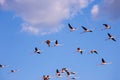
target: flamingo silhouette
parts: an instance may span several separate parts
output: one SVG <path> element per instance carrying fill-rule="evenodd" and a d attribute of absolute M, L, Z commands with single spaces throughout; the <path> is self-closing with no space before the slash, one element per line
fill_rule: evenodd
<path fill-rule="evenodd" d="M 103 58 L 102 58 L 101 62 L 102 60 L 101 64 L 98 64 L 98 66 L 101 65 L 111 64 L 111 62 L 106 62 Z"/>
<path fill-rule="evenodd" d="M 8 65 L 4 65 L 0 64 L 0 68 L 4 68 L 9 66 Z"/>
<path fill-rule="evenodd" d="M 77 48 L 77 52 L 81 53 L 82 54 L 83 54 L 83 50 L 80 49 L 82 48 Z"/>
<path fill-rule="evenodd" d="M 38 54 L 40 54 L 42 51 L 36 47 L 35 46 L 35 51 L 34 52 Z"/>
<path fill-rule="evenodd" d="M 101 30 L 110 29 L 112 29 L 110 28 L 112 27 L 107 24 L 103 24 L 105 28 Z"/>
<path fill-rule="evenodd" d="M 115 37 L 109 33 L 108 32 L 108 36 L 109 38 L 107 39 L 110 39 L 114 41 L 116 41 Z"/>
<path fill-rule="evenodd" d="M 72 27 L 70 23 L 68 23 L 68 26 L 71 32 L 76 30 L 76 28 Z"/>
<path fill-rule="evenodd" d="M 56 40 L 54 46 L 62 46 L 62 44 L 60 44 L 59 45 L 58 40 Z"/>
<path fill-rule="evenodd" d="M 93 49 L 90 51 L 92 54 L 94 53 L 98 54 L 97 50 Z"/>
<path fill-rule="evenodd" d="M 59 70 L 57 68 L 56 71 L 56 75 L 57 77 L 61 77 L 61 74 Z"/>

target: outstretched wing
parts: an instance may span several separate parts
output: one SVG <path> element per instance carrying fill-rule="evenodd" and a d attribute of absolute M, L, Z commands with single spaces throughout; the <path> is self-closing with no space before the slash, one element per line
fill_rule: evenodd
<path fill-rule="evenodd" d="M 84 30 L 88 30 L 86 27 L 82 26 L 81 26 Z"/>
<path fill-rule="evenodd" d="M 112 36 L 109 32 L 108 35 L 109 37 L 113 37 Z"/>
<path fill-rule="evenodd" d="M 102 24 L 106 27 L 108 27 L 108 24 Z"/>
<path fill-rule="evenodd" d="M 39 50 L 37 49 L 39 48 L 35 47 L 35 52 Z"/>
<path fill-rule="evenodd" d="M 106 62 L 102 57 L 102 63 L 106 63 Z"/>
<path fill-rule="evenodd" d="M 69 28 L 72 29 L 74 28 L 68 23 Z"/>
<path fill-rule="evenodd" d="M 58 40 L 57 41 L 56 39 L 55 44 L 58 44 Z"/>

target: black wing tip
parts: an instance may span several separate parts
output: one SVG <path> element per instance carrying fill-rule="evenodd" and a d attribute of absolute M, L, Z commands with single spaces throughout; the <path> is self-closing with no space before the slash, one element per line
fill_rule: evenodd
<path fill-rule="evenodd" d="M 103 25 L 107 25 L 105 22 Z"/>
<path fill-rule="evenodd" d="M 104 58 L 101 59 L 104 60 Z"/>
<path fill-rule="evenodd" d="M 68 26 L 71 26 L 70 22 L 69 24 L 68 22 Z"/>
<path fill-rule="evenodd" d="M 84 28 L 84 26 L 80 26 L 83 28 Z"/>
<path fill-rule="evenodd" d="M 112 40 L 116 42 L 116 39 L 112 39 Z"/>

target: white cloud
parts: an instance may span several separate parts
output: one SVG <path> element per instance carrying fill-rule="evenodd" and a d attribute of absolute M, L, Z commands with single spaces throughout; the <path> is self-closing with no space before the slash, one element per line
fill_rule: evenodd
<path fill-rule="evenodd" d="M 91 11 L 92 16 L 95 17 L 98 15 L 99 11 L 99 6 L 98 5 L 94 5 Z"/>
<path fill-rule="evenodd" d="M 40 30 L 35 27 L 30 26 L 32 25 L 27 24 L 23 23 L 25 24 L 22 24 L 22 31 L 32 32 L 33 33 L 37 35 L 39 31 Z"/>
<path fill-rule="evenodd" d="M 17 16 L 19 16 L 23 19 L 24 23 L 23 22 L 22 30 L 29 32 L 31 32 L 37 34 L 40 32 L 45 32 L 46 34 L 46 31 L 50 33 L 51 32 L 55 32 L 53 31 L 57 32 L 60 28 L 61 30 L 61 27 L 57 25 L 61 25 L 61 22 L 66 19 L 70 19 L 68 18 L 72 17 L 78 13 L 82 9 L 87 7 L 89 3 L 93 1 L 94 0 L 6 0 L 6 1 L 2 7 L 15 11 Z M 26 24 L 28 25 L 23 25 Z"/>
<path fill-rule="evenodd" d="M 101 4 L 97 4 L 100 6 L 98 7 L 99 13 L 96 14 L 97 17 L 107 18 L 111 20 L 120 20 L 120 0 L 108 0 L 110 1 L 106 0 L 102 0 Z"/>
<path fill-rule="evenodd" d="M 0 5 L 4 5 L 5 1 L 6 0 L 0 0 Z"/>

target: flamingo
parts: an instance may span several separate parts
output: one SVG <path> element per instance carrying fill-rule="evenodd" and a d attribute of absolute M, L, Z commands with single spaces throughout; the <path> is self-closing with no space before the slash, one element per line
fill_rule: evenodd
<path fill-rule="evenodd" d="M 48 75 L 43 75 L 43 80 L 49 80 L 50 78 L 50 76 Z"/>
<path fill-rule="evenodd" d="M 105 28 L 101 30 L 110 29 L 112 29 L 110 28 L 112 27 L 107 24 L 103 24 Z"/>
<path fill-rule="evenodd" d="M 97 50 L 93 49 L 90 51 L 92 54 L 94 53 L 98 54 Z"/>
<path fill-rule="evenodd" d="M 59 45 L 58 40 L 56 40 L 54 46 L 62 46 L 62 44 L 60 44 Z"/>
<path fill-rule="evenodd" d="M 76 74 L 75 72 L 70 72 L 72 71 L 65 70 L 65 71 L 67 75 L 68 76 Z"/>
<path fill-rule="evenodd" d="M 11 73 L 13 73 L 17 71 L 18 70 L 10 70 Z"/>
<path fill-rule="evenodd" d="M 4 65 L 0 64 L 0 68 L 4 68 L 8 66 L 9 65 Z"/>
<path fill-rule="evenodd" d="M 67 76 L 70 76 L 70 73 L 67 69 L 66 72 Z"/>
<path fill-rule="evenodd" d="M 62 68 L 62 73 L 64 73 L 67 69 L 66 68 Z"/>
<path fill-rule="evenodd" d="M 102 60 L 101 64 L 98 65 L 101 65 L 111 64 L 111 62 L 106 62 L 103 58 L 102 58 L 101 62 Z"/>
<path fill-rule="evenodd" d="M 108 35 L 109 38 L 107 39 L 110 39 L 114 41 L 116 41 L 116 40 L 113 35 L 112 36 L 109 32 Z"/>
<path fill-rule="evenodd" d="M 41 52 L 36 46 L 35 49 L 34 53 L 35 51 L 35 53 L 40 54 Z"/>
<path fill-rule="evenodd" d="M 84 32 L 94 32 L 92 30 L 85 28 L 87 27 L 81 26 L 84 30 Z"/>
<path fill-rule="evenodd" d="M 15 69 L 12 69 L 11 71 L 10 69 L 10 73 L 14 73 L 20 70 Z"/>
<path fill-rule="evenodd" d="M 70 29 L 71 32 L 76 30 L 76 28 L 72 27 L 70 23 L 68 23 L 68 25 Z"/>
<path fill-rule="evenodd" d="M 84 51 L 79 48 L 77 48 L 77 52 L 81 53 L 82 55 L 83 52 Z"/>
<path fill-rule="evenodd" d="M 56 73 L 57 77 L 61 77 L 61 74 L 59 70 L 57 69 L 56 68 Z"/>
<path fill-rule="evenodd" d="M 50 46 L 51 41 L 49 40 L 47 40 L 45 41 L 48 46 L 49 48 Z"/>

